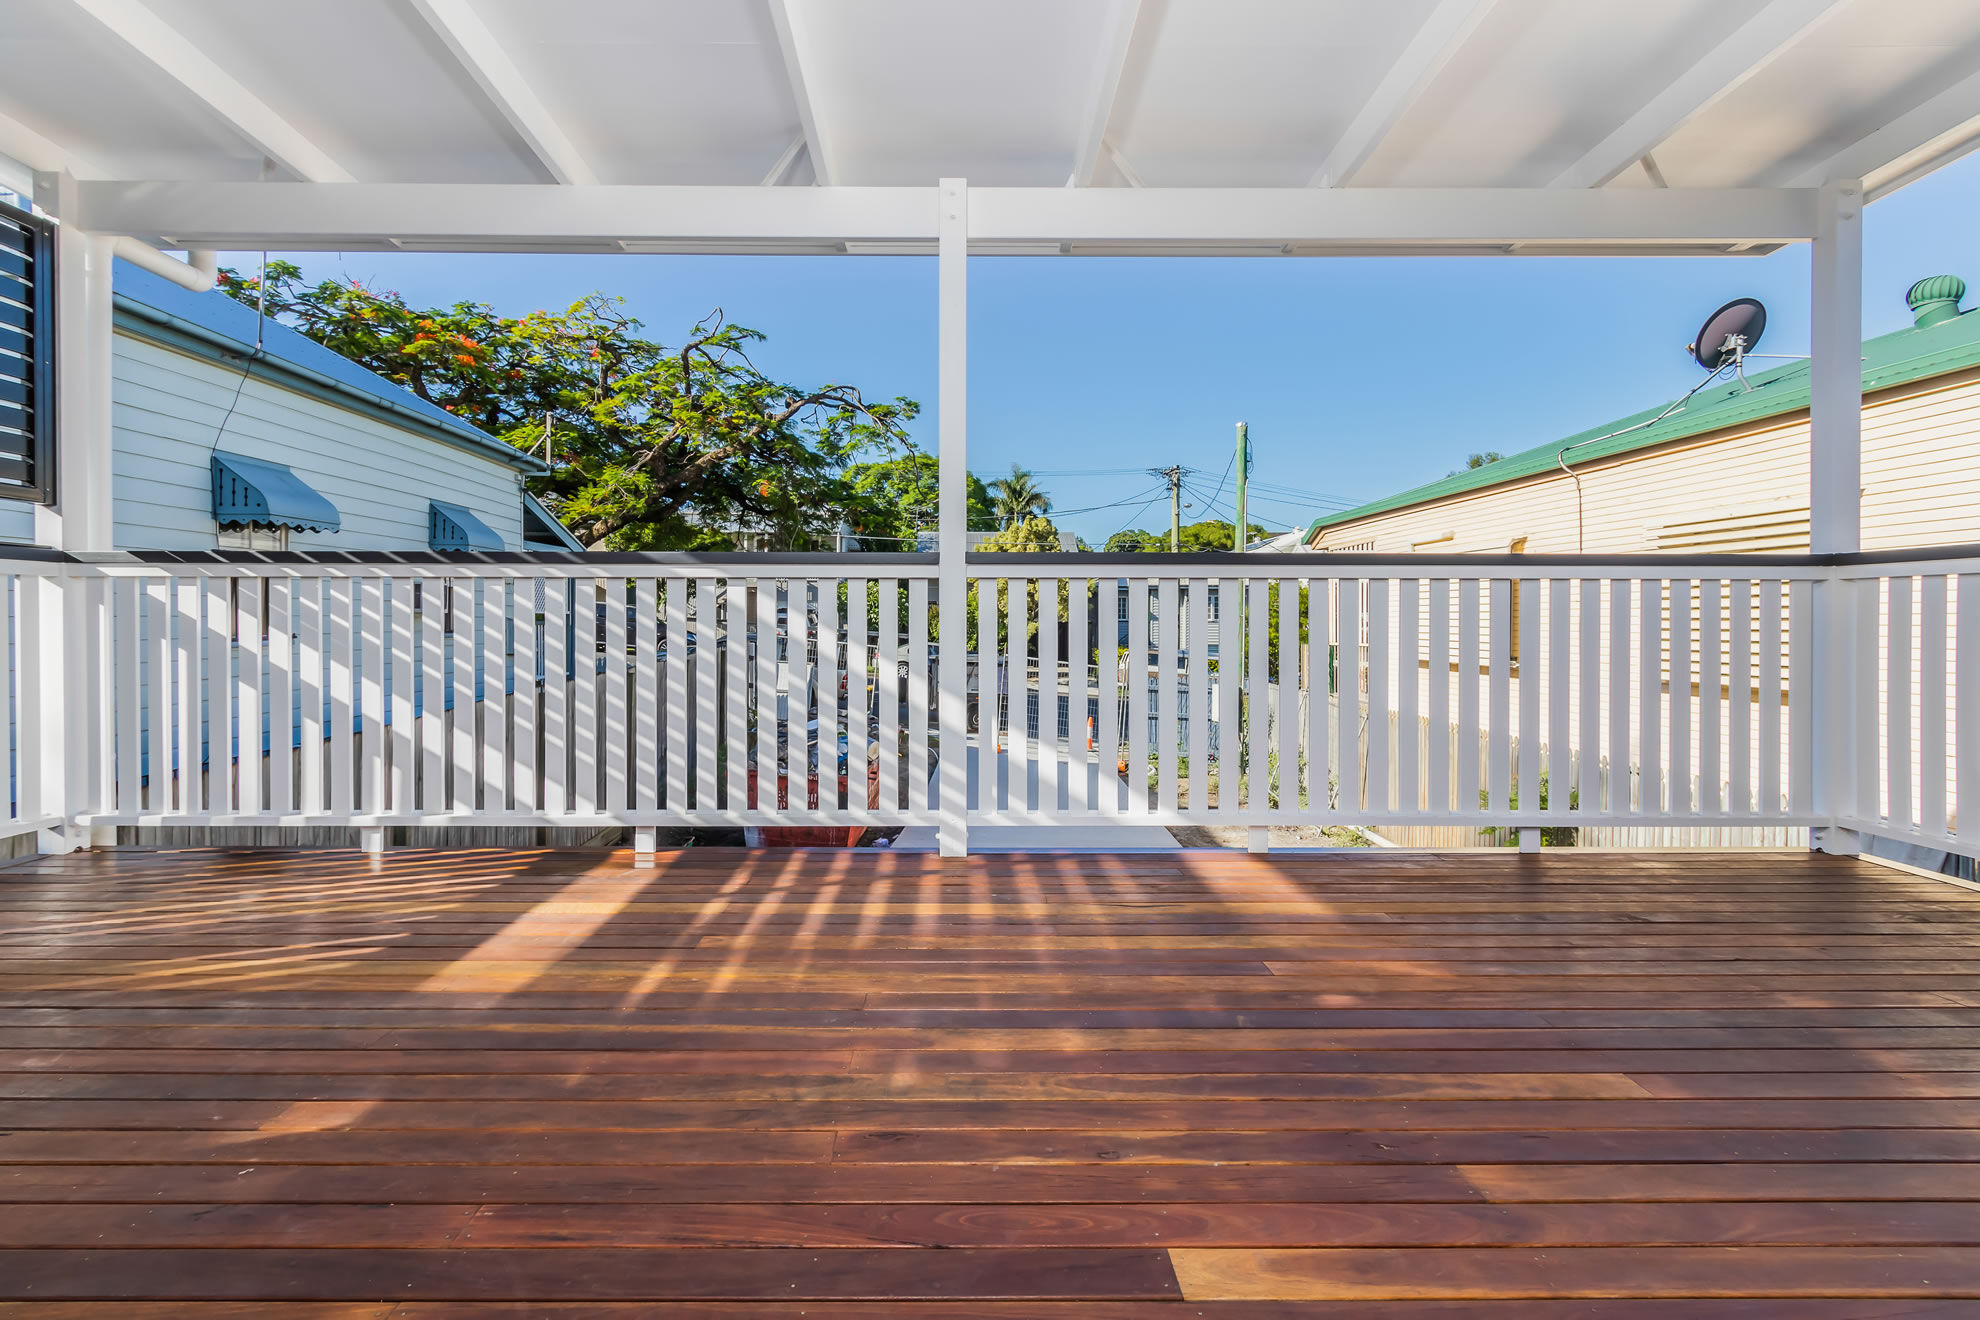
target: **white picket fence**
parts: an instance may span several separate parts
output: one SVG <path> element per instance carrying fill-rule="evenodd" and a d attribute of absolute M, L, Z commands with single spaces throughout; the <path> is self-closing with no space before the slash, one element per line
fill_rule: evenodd
<path fill-rule="evenodd" d="M 8 832 L 120 825 L 773 825 L 1055 822 L 1432 825 L 1847 826 L 1963 852 L 1980 851 L 1957 809 L 1980 794 L 1980 710 L 1980 556 L 1914 556 L 1431 560 L 1336 556 L 970 556 L 964 664 L 990 675 L 1013 711 L 1067 710 L 1066 720 L 979 721 L 980 683 L 946 675 L 935 645 L 941 592 L 930 556 L 332 556 L 217 554 L 9 559 Z M 1224 606 L 1221 654 L 1151 652 L 1151 639 L 1204 634 L 1210 583 Z M 948 756 L 971 760 L 966 801 L 943 803 L 937 771 Z M 1112 654 L 1122 609 L 1130 632 L 1124 664 Z M 1416 727 L 1452 729 L 1452 738 L 1399 736 Z"/>

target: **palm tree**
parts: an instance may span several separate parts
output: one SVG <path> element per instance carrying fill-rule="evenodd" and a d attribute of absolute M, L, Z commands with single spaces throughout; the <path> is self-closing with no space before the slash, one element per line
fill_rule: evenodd
<path fill-rule="evenodd" d="M 1029 517 L 1049 513 L 1052 502 L 1030 472 L 1013 463 L 1010 475 L 987 483 L 987 489 L 992 498 L 992 509 L 1002 529 L 1008 529 Z"/>

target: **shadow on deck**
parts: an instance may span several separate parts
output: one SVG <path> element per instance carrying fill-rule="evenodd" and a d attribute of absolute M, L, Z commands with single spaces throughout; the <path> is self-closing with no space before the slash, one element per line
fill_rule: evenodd
<path fill-rule="evenodd" d="M 0 1295 L 36 1314 L 352 1320 L 358 1317 L 1029 1317 L 1561 1316 L 1973 1316 L 1980 1275 L 1980 893 L 1850 860 L 1795 854 L 1038 854 L 977 857 L 706 850 L 636 867 L 628 853 L 93 853 L 35 861 L 0 874 Z"/>

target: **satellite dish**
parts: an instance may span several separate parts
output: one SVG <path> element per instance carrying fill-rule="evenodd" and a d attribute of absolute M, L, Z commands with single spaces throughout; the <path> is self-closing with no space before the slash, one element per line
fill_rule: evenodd
<path fill-rule="evenodd" d="M 1709 316 L 1687 349 L 1702 368 L 1714 372 L 1735 364 L 1756 346 L 1766 326 L 1766 309 L 1756 298 L 1739 298 L 1727 303 Z"/>

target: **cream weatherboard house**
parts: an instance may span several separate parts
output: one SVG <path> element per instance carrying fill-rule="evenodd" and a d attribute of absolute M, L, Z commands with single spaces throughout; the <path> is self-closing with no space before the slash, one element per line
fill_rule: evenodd
<path fill-rule="evenodd" d="M 1809 372 L 1804 361 L 1700 391 L 1681 408 L 1655 407 L 1313 522 L 1304 536 L 1307 550 L 1375 555 L 1667 555 L 1798 554 L 1809 551 Z M 1862 550 L 1871 552 L 1980 543 L 1980 316 L 1960 308 L 1966 284 L 1952 275 L 1916 281 L 1905 293 L 1915 324 L 1863 343 Z M 1658 685 L 1651 689 L 1651 774 L 1645 777 L 1642 731 L 1629 744 L 1628 761 L 1594 748 L 1601 791 L 1699 800 L 1731 788 L 1709 783 L 1740 759 L 1739 741 L 1756 763 L 1766 755 L 1749 729 L 1741 738 L 1725 714 L 1734 704 L 1759 706 L 1763 683 L 1759 666 L 1744 667 L 1752 688 L 1670 686 L 1670 656 L 1687 654 L 1702 676 L 1707 660 L 1730 675 L 1739 636 L 1761 637 L 1763 593 L 1735 583 L 1731 574 L 1713 590 L 1688 578 L 1675 630 L 1671 581 L 1657 587 Z M 1599 846 L 1779 844 L 1804 837 L 1797 829 L 1721 827 L 1702 823 L 1584 828 L 1574 841 Z M 1555 612 L 1577 646 L 1583 617 L 1515 578 L 1506 585 L 1510 707 L 1520 705 L 1522 636 L 1555 639 Z M 1893 716 L 1885 711 L 1866 753 L 1882 767 L 1926 735 L 1922 679 Z M 1607 674 L 1600 694 L 1634 709 L 1645 699 L 1640 668 L 1616 685 L 1611 636 L 1586 639 Z M 1865 605 L 1876 617 L 1874 659 L 1880 669 L 1891 659 L 1890 611 L 1908 609 L 1910 583 Z M 1477 830 L 1402 826 L 1395 841 L 1422 846 L 1458 846 L 1478 840 Z M 1569 766 L 1583 757 L 1582 688 L 1560 692 Z M 1382 707 L 1401 738 L 1402 674 L 1392 658 L 1382 700 L 1365 707 L 1364 721 Z M 1897 639 L 1915 671 L 1932 646 L 1948 643 L 1920 623 Z M 1939 853 L 1895 845 L 1895 851 L 1934 869 L 1963 863 Z M 1418 673 L 1416 710 L 1429 710 L 1433 673 L 1426 665 Z M 1446 691 L 1453 711 L 1467 676 L 1454 664 Z M 1718 636 L 1708 655 L 1703 633 L 1708 616 Z M 1489 686 L 1494 675 L 1481 661 L 1474 682 Z M 1944 720 L 1956 720 L 1953 693 L 1945 693 Z M 1481 600 L 1481 628 L 1492 628 L 1490 603 Z M 1777 767 L 1785 783 L 1794 767 L 1784 759 Z M 1432 733 L 1426 718 L 1419 735 L 1426 748 Z M 1429 655 L 1427 618 L 1418 636 Z M 1794 718 L 1777 692 L 1782 720 Z M 1363 613 L 1361 645 L 1371 625 Z"/>
<path fill-rule="evenodd" d="M 1809 549 L 1809 369 L 1804 360 L 1710 389 L 1652 426 L 1665 404 L 1313 522 L 1304 539 L 1311 550 L 1380 553 L 1677 553 L 1800 552 Z M 1916 324 L 1863 344 L 1862 548 L 1867 551 L 1980 542 L 1980 317 L 1959 310 L 1966 284 L 1952 275 L 1919 280 L 1906 293 Z"/>

